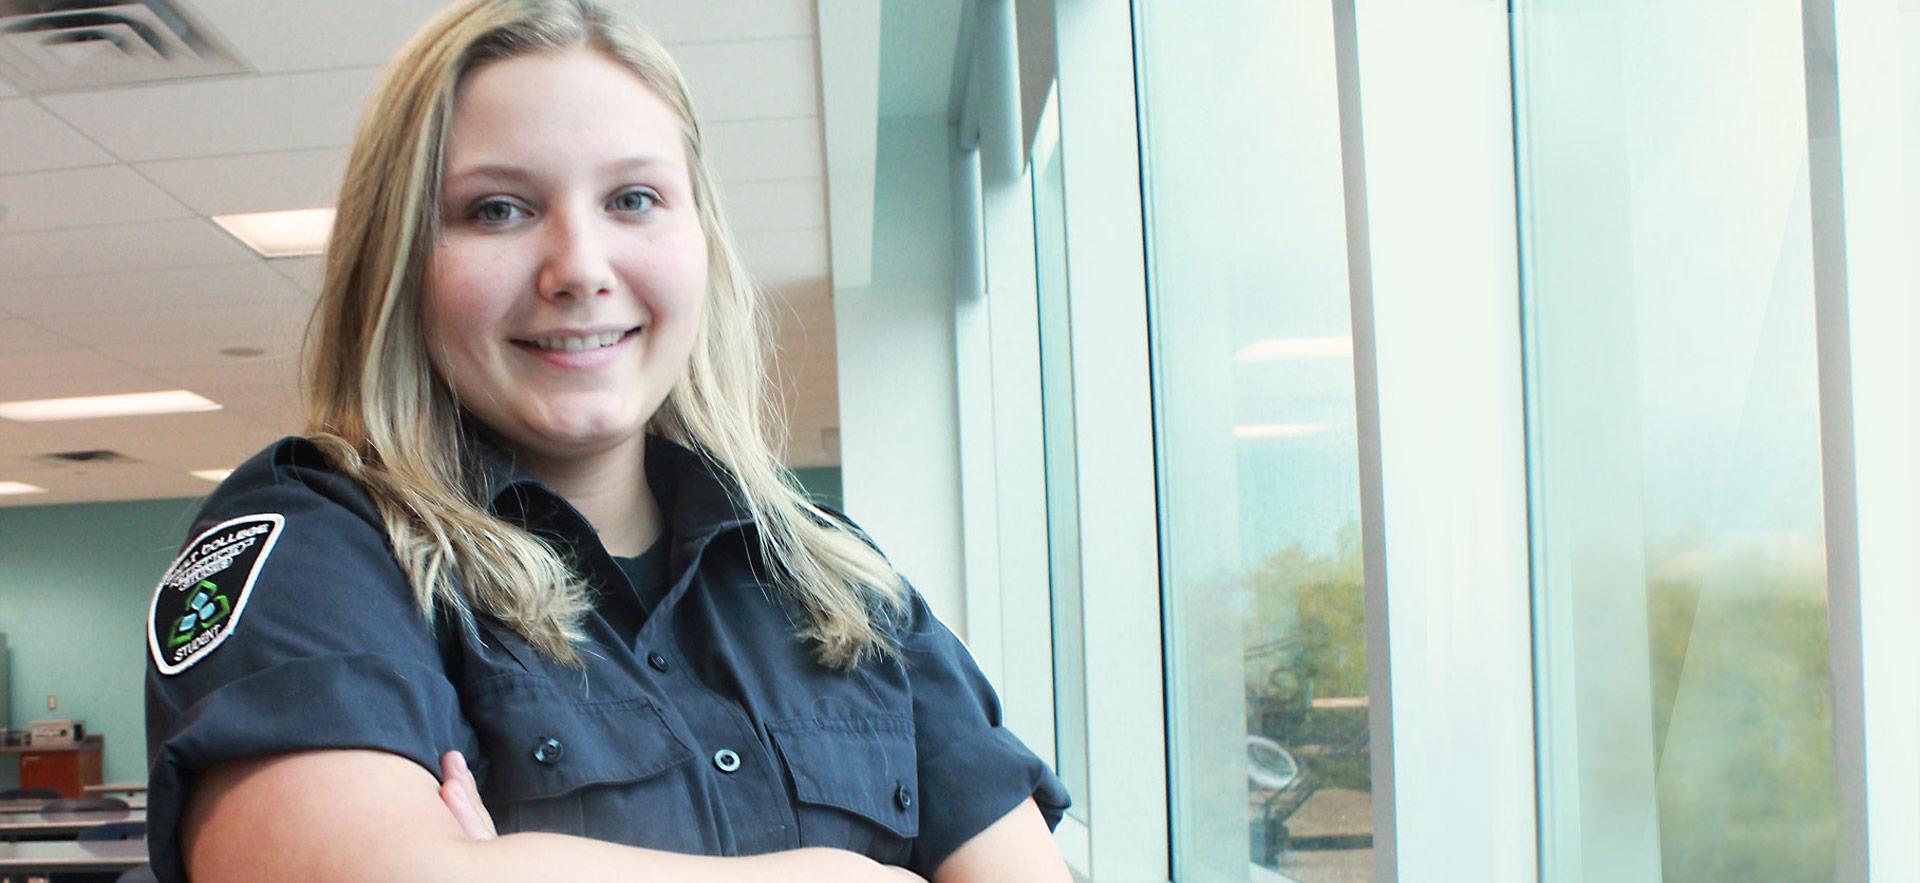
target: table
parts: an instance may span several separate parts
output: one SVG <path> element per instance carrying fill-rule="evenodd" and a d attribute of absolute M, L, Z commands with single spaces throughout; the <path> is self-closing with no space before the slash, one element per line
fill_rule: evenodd
<path fill-rule="evenodd" d="M 42 787 L 55 789 L 67 798 L 79 798 L 85 785 L 100 783 L 102 767 L 103 735 L 91 734 L 79 743 L 0 746 L 0 754 L 16 754 L 19 768 L 19 787 L 26 788 Z"/>
<path fill-rule="evenodd" d="M 66 872 L 120 872 L 148 863 L 147 843 L 143 838 L 133 840 L 80 842 L 68 840 L 15 842 L 0 842 L 0 876 Z"/>
<path fill-rule="evenodd" d="M 19 840 L 28 838 L 73 837 L 85 829 L 109 822 L 130 821 L 145 821 L 146 814 L 143 810 L 127 811 L 111 810 L 45 814 L 38 812 L 12 813 L 0 813 L 0 840 Z"/>
<path fill-rule="evenodd" d="M 8 800 L 0 800 L 0 813 L 38 813 L 47 801 L 42 799 L 12 799 Z M 146 798 L 142 796 L 117 798 L 128 804 L 128 809 L 141 810 L 146 809 Z"/>
<path fill-rule="evenodd" d="M 123 793 L 130 794 L 138 794 L 147 792 L 147 782 L 129 782 L 98 784 L 90 784 L 83 786 L 84 793 L 90 795 L 103 795 Z"/>

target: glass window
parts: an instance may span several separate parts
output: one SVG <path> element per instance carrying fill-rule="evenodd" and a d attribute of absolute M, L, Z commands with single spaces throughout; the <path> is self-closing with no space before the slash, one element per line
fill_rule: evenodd
<path fill-rule="evenodd" d="M 1089 821 L 1090 791 L 1088 784 L 1084 619 L 1082 609 L 1077 444 L 1070 323 L 1064 187 L 1057 106 L 1050 95 L 1043 112 L 1029 170 L 1033 197 L 1046 497 L 1049 583 L 1052 607 L 1057 771 L 1075 798 L 1069 813 L 1083 822 Z"/>
<path fill-rule="evenodd" d="M 1150 311 L 1162 516 L 1175 878 L 1237 879 L 1372 880 L 1372 789 L 1356 434 L 1339 121 L 1330 5 L 1229 0 L 1204 4 L 1136 4 L 1149 229 Z"/>
<path fill-rule="evenodd" d="M 1626 0 L 1604 5 L 1537 0 L 1519 5 L 1515 31 L 1536 606 L 1543 878 L 1622 881 L 1832 880 L 1836 824 L 1826 617 L 1825 562 L 1801 4 L 1787 0 Z"/>

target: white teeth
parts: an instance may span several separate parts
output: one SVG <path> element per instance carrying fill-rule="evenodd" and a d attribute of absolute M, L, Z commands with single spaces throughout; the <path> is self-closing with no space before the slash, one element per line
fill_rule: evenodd
<path fill-rule="evenodd" d="M 609 332 L 602 334 L 584 337 L 531 338 L 526 341 L 539 349 L 574 352 L 611 346 L 619 342 L 624 336 L 624 332 Z"/>

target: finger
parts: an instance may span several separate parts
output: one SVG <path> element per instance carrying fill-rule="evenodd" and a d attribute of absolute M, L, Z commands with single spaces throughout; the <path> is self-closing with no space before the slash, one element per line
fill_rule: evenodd
<path fill-rule="evenodd" d="M 489 840 L 497 836 L 497 830 L 478 793 L 477 786 L 461 754 L 451 750 L 441 757 L 442 784 L 439 790 L 442 801 L 449 809 L 463 833 L 473 840 Z"/>
<path fill-rule="evenodd" d="M 479 792 L 477 783 L 462 755 L 456 752 L 455 756 L 459 763 L 465 788 L 465 794 L 484 828 L 486 838 L 491 839 L 498 836 L 496 826 Z"/>

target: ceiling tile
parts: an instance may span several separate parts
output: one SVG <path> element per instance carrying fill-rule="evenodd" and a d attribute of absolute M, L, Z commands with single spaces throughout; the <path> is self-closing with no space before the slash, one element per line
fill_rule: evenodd
<path fill-rule="evenodd" d="M 9 211 L 0 220 L 0 234 L 110 224 L 117 224 L 191 217 L 193 212 L 132 170 L 120 164 L 0 176 L 0 205 L 6 205 Z"/>
<path fill-rule="evenodd" d="M 0 320 L 0 353 L 10 353 L 40 351 L 73 347 L 73 342 L 23 319 Z"/>
<path fill-rule="evenodd" d="M 380 70 L 366 67 L 310 73 L 199 80 L 165 85 L 46 96 L 40 99 L 51 111 L 125 161 L 130 162 L 344 146 L 350 144 L 360 114 Z"/>
<path fill-rule="evenodd" d="M 60 442 L 57 436 L 45 431 L 42 424 L 24 424 L 0 420 L 0 481 L 23 480 L 16 474 L 29 469 L 42 469 L 44 465 L 26 458 L 33 455 L 59 449 Z"/>
<path fill-rule="evenodd" d="M 198 392 L 224 405 L 232 403 L 235 407 L 251 407 L 267 400 L 271 390 L 296 391 L 298 380 L 298 361 L 291 358 L 257 360 L 225 366 L 178 366 L 153 369 L 153 375 L 167 383 Z"/>
<path fill-rule="evenodd" d="M 826 230 L 811 230 L 754 232 L 735 235 L 742 257 L 757 279 L 766 284 L 779 285 L 825 277 L 830 273 Z"/>
<path fill-rule="evenodd" d="M 34 320 L 40 325 L 85 346 L 183 343 L 206 351 L 236 344 L 227 341 L 278 340 L 300 335 L 307 314 L 292 302 L 270 302 L 187 308 L 174 308 L 77 315 L 44 316 Z"/>
<path fill-rule="evenodd" d="M 253 259 L 247 262 L 221 266 L 92 275 L 16 282 L 0 280 L 0 308 L 22 317 L 128 311 L 164 307 L 184 308 L 236 303 L 281 301 L 305 305 L 308 297 L 296 286 L 272 271 L 264 261 Z"/>
<path fill-rule="evenodd" d="M 261 362 L 296 358 L 299 351 L 301 331 L 305 321 L 303 315 L 290 321 L 246 328 L 225 329 L 202 337 L 180 338 L 169 341 L 127 341 L 101 345 L 98 351 L 130 367 L 158 372 L 182 368 L 202 368 L 231 372 L 237 376 L 249 376 L 262 370 L 259 366 Z M 230 348 L 244 348 L 263 351 L 264 355 L 235 357 L 221 351 Z"/>
<path fill-rule="evenodd" d="M 176 454 L 192 455 L 196 450 L 218 449 L 223 455 L 231 451 L 257 450 L 267 442 L 266 431 L 246 418 L 223 411 L 101 418 L 41 424 L 48 432 L 73 449 L 102 448 L 113 450 L 138 460 L 154 460 Z"/>
<path fill-rule="evenodd" d="M 814 4 L 809 0 L 731 0 L 721 3 L 695 3 L 684 0 L 615 0 L 612 5 L 627 11 L 659 40 L 670 44 L 732 40 L 811 36 L 816 30 Z"/>
<path fill-rule="evenodd" d="M 810 38 L 755 41 L 741 41 L 675 46 L 674 55 L 688 80 L 700 120 L 715 121 L 816 116 L 820 113 L 816 43 Z"/>
<path fill-rule="evenodd" d="M 0 131 L 7 135 L 0 143 L 0 173 L 14 173 L 113 163 L 114 157 L 32 101 L 21 99 L 0 100 Z"/>
<path fill-rule="evenodd" d="M 329 0 L 319 3 L 264 2 L 260 0 L 195 0 L 195 5 L 228 43 L 259 71 L 269 73 L 384 65 L 396 54 L 404 42 L 435 13 L 449 4 L 444 0 Z"/>
<path fill-rule="evenodd" d="M 749 181 L 823 177 L 825 170 L 822 123 L 819 117 L 726 122 L 703 125 L 707 153 L 716 175 L 725 187 Z"/>
<path fill-rule="evenodd" d="M 827 226 L 827 208 L 824 181 L 818 178 L 723 183 L 723 206 L 735 232 L 773 231 L 823 228 Z"/>
<path fill-rule="evenodd" d="M 16 353 L 0 353 L 0 378 L 4 378 L 8 388 L 14 388 L 12 384 L 43 378 L 75 379 L 127 372 L 127 366 L 102 358 L 99 354 L 80 347 L 66 349 L 35 351 Z"/>
<path fill-rule="evenodd" d="M 349 153 L 344 147 L 197 159 L 160 161 L 138 164 L 137 170 L 201 215 L 214 215 L 327 207 L 335 203 Z"/>
<path fill-rule="evenodd" d="M 246 248 L 204 219 L 185 220 L 0 235 L 0 267 L 5 267 L 10 282 L 87 273 L 98 274 L 243 263 L 256 259 Z"/>
<path fill-rule="evenodd" d="M 126 393 L 162 391 L 179 387 L 153 374 L 110 365 L 105 373 L 62 374 L 34 377 L 0 376 L 0 401 L 16 401 Z M 5 421 L 0 421 L 0 426 L 6 426 Z"/>
<path fill-rule="evenodd" d="M 320 257 L 274 259 L 267 261 L 267 265 L 283 278 L 291 282 L 310 295 L 318 296 L 324 280 L 324 258 Z"/>

